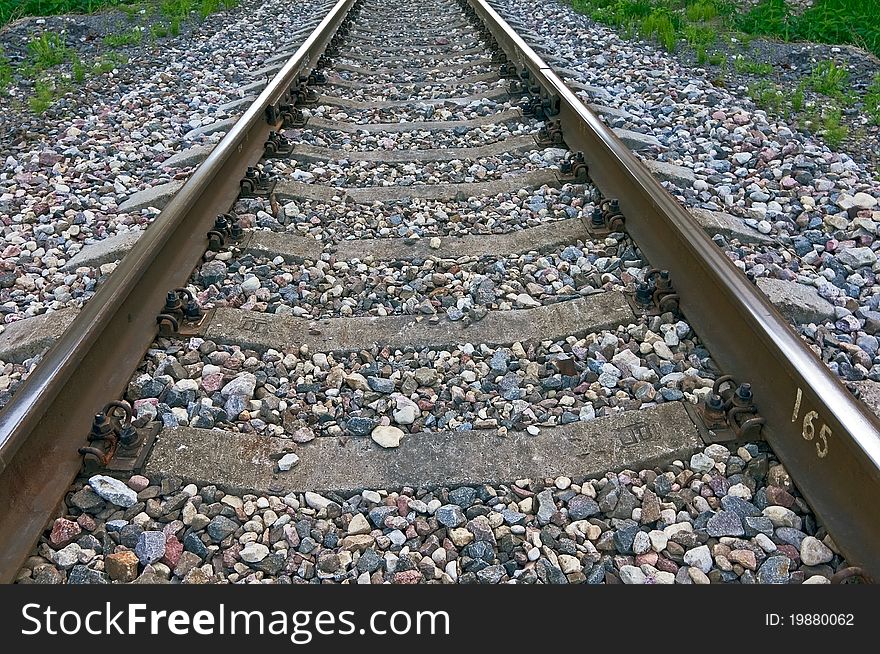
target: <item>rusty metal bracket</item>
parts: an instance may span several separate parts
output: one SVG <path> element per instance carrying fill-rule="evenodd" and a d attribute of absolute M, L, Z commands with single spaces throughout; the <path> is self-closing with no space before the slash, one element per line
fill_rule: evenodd
<path fill-rule="evenodd" d="M 167 292 L 165 304 L 162 311 L 157 317 L 157 323 L 159 327 L 159 335 L 167 338 L 194 335 L 198 332 L 198 326 L 204 318 L 204 314 L 193 293 L 188 288 L 176 288 Z"/>
<path fill-rule="evenodd" d="M 540 129 L 536 138 L 537 144 L 542 147 L 565 147 L 565 143 L 561 127 L 559 121 L 549 120 Z"/>
<path fill-rule="evenodd" d="M 831 583 L 835 585 L 853 583 L 870 584 L 874 583 L 873 579 L 862 567 L 850 566 L 837 571 L 832 577 Z"/>
<path fill-rule="evenodd" d="M 108 403 L 103 410 L 95 415 L 88 439 L 89 443 L 98 443 L 99 446 L 94 445 L 79 448 L 78 452 L 84 457 L 92 456 L 103 466 L 107 465 L 114 455 L 121 444 L 131 445 L 137 440 L 137 433 L 131 423 L 133 415 L 132 407 L 128 402 L 116 400 Z M 118 415 L 121 410 L 123 416 Z"/>
<path fill-rule="evenodd" d="M 575 152 L 561 162 L 560 169 L 563 182 L 576 183 L 586 183 L 589 179 L 589 170 L 584 158 L 583 152 Z"/>
<path fill-rule="evenodd" d="M 108 471 L 117 472 L 126 472 L 130 473 L 139 472 L 143 469 L 146 459 L 154 444 L 161 430 L 161 423 L 154 421 L 142 428 L 136 428 L 136 439 L 130 443 L 120 442 L 113 457 L 105 466 Z"/>
<path fill-rule="evenodd" d="M 617 199 L 607 199 L 601 198 L 601 194 L 597 192 L 596 205 L 591 214 L 590 220 L 587 226 L 589 233 L 596 237 L 604 237 L 613 232 L 626 232 L 625 218 L 620 209 Z M 640 302 L 639 305 L 643 307 L 648 305 Z"/>
<path fill-rule="evenodd" d="M 244 177 L 240 180 L 240 197 L 245 198 L 254 198 L 258 197 L 265 198 L 269 197 L 275 187 L 277 182 L 271 178 L 260 169 L 256 167 L 248 167 Z"/>
<path fill-rule="evenodd" d="M 765 421 L 759 414 L 753 398 L 750 384 L 746 383 L 739 384 L 729 375 L 724 375 L 716 379 L 711 392 L 704 397 L 700 404 L 692 409 L 692 416 L 698 424 L 704 441 L 708 443 L 721 443 L 743 441 L 764 440 L 761 431 Z"/>
<path fill-rule="evenodd" d="M 294 150 L 294 146 L 293 142 L 278 132 L 273 130 L 270 133 L 264 145 L 264 158 L 288 157 Z"/>
<path fill-rule="evenodd" d="M 225 213 L 217 216 L 214 226 L 208 233 L 208 250 L 214 252 L 220 251 L 226 245 L 227 239 L 238 241 L 243 234 L 243 230 L 237 217 L 230 213 Z"/>
<path fill-rule="evenodd" d="M 280 106 L 280 115 L 282 122 L 284 128 L 303 128 L 306 124 L 306 119 L 303 111 L 292 104 L 286 103 L 281 105 Z"/>
<path fill-rule="evenodd" d="M 646 274 L 644 281 L 637 282 L 632 289 L 625 293 L 628 302 L 636 313 L 651 316 L 655 316 L 670 312 L 677 315 L 680 313 L 679 296 L 675 293 L 668 270 L 649 269 Z M 604 232 L 590 224 L 589 231 L 596 236 L 603 236 L 612 231 L 623 231 L 623 222 L 615 223 L 615 229 Z M 593 217 L 598 222 L 597 214 L 594 210 Z"/>

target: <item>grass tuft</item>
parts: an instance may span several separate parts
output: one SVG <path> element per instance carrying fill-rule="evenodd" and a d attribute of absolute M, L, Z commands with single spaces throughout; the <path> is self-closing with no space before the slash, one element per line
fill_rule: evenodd
<path fill-rule="evenodd" d="M 62 38 L 57 34 L 48 32 L 44 32 L 41 36 L 31 40 L 28 44 L 28 49 L 31 54 L 34 65 L 37 69 L 47 69 L 63 63 L 67 60 L 69 53 L 67 48 Z"/>
<path fill-rule="evenodd" d="M 843 96 L 844 87 L 847 83 L 849 79 L 849 72 L 843 67 L 838 65 L 833 61 L 827 60 L 818 63 L 813 69 L 809 78 L 809 84 L 811 88 L 817 92 L 829 97 L 840 98 Z"/>
<path fill-rule="evenodd" d="M 7 87 L 11 84 L 13 77 L 13 72 L 9 61 L 4 54 L 0 53 L 0 94 L 5 94 Z"/>
<path fill-rule="evenodd" d="M 32 112 L 39 115 L 44 114 L 49 107 L 55 100 L 55 89 L 51 83 L 45 79 L 38 79 L 35 83 L 33 95 L 27 101 Z"/>
<path fill-rule="evenodd" d="M 139 44 L 142 41 L 143 35 L 140 29 L 134 26 L 131 30 L 117 34 L 111 34 L 104 37 L 103 41 L 105 45 L 111 48 L 117 48 L 135 45 Z"/>

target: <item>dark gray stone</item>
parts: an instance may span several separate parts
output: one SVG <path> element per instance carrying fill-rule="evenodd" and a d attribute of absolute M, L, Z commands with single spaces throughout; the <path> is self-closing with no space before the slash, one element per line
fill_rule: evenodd
<path fill-rule="evenodd" d="M 787 556 L 781 555 L 768 557 L 760 567 L 757 572 L 757 581 L 761 584 L 787 584 L 789 581 L 789 571 L 791 561 Z"/>
<path fill-rule="evenodd" d="M 166 538 L 164 533 L 160 531 L 145 531 L 140 536 L 134 550 L 141 565 L 147 565 L 156 562 L 164 556 L 166 548 Z"/>
<path fill-rule="evenodd" d="M 600 512 L 599 506 L 595 500 L 583 494 L 578 494 L 570 500 L 567 505 L 569 516 L 573 521 L 582 520 L 587 518 Z"/>
<path fill-rule="evenodd" d="M 718 512 L 707 521 L 706 528 L 709 535 L 713 537 L 730 536 L 742 536 L 745 532 L 740 516 L 736 512 L 723 510 Z"/>
<path fill-rule="evenodd" d="M 447 528 L 455 528 L 463 525 L 466 521 L 465 515 L 459 506 L 452 504 L 447 504 L 438 508 L 434 514 L 438 522 Z"/>
<path fill-rule="evenodd" d="M 476 497 L 476 489 L 466 486 L 462 486 L 449 492 L 449 500 L 450 502 L 459 506 L 463 509 L 466 509 L 472 505 Z"/>
<path fill-rule="evenodd" d="M 93 584 L 109 584 L 111 583 L 108 577 L 105 573 L 93 570 L 84 565 L 75 565 L 68 574 L 67 583 L 72 585 Z"/>
<path fill-rule="evenodd" d="M 206 529 L 208 534 L 214 542 L 218 543 L 235 532 L 239 527 L 238 523 L 222 515 L 218 515 L 211 520 Z"/>

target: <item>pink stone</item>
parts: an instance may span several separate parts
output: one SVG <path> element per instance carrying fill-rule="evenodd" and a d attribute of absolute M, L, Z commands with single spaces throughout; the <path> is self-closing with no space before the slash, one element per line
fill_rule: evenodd
<path fill-rule="evenodd" d="M 181 555 L 183 551 L 183 544 L 174 536 L 166 536 L 166 542 L 165 553 L 161 561 L 170 568 L 174 569 L 176 567 Z"/>
<path fill-rule="evenodd" d="M 789 493 L 781 487 L 771 485 L 766 488 L 767 499 L 771 504 L 790 508 L 795 505 L 795 498 Z"/>
<path fill-rule="evenodd" d="M 88 531 L 93 531 L 97 528 L 97 524 L 93 518 L 89 515 L 84 513 L 79 516 L 78 517 L 76 522 L 83 530 Z"/>
<path fill-rule="evenodd" d="M 129 479 L 128 484 L 129 488 L 137 492 L 140 492 L 147 488 L 150 484 L 149 479 L 141 475 L 134 475 Z"/>
<path fill-rule="evenodd" d="M 235 543 L 229 548 L 223 551 L 222 556 L 223 565 L 227 568 L 232 568 L 239 560 L 239 553 L 241 549 L 241 544 Z"/>
<path fill-rule="evenodd" d="M 727 117 L 725 112 L 721 110 L 716 110 L 712 115 L 712 119 L 722 121 L 726 119 Z"/>
<path fill-rule="evenodd" d="M 54 521 L 50 536 L 50 541 L 55 548 L 60 548 L 69 544 L 79 536 L 82 532 L 80 525 L 72 521 L 65 518 L 58 518 Z"/>
<path fill-rule="evenodd" d="M 755 571 L 757 564 L 756 557 L 753 551 L 742 549 L 740 550 L 733 550 L 728 557 L 731 562 L 738 564 L 747 569 Z"/>
<path fill-rule="evenodd" d="M 394 573 L 392 584 L 400 584 L 409 585 L 418 584 L 422 579 L 422 575 L 420 571 L 416 570 L 406 570 L 408 571 Z"/>
<path fill-rule="evenodd" d="M 677 573 L 678 569 L 678 565 L 674 562 L 667 558 L 662 556 L 658 558 L 655 567 L 659 570 L 672 573 L 673 574 Z"/>
<path fill-rule="evenodd" d="M 789 190 L 794 188 L 799 184 L 796 180 L 790 176 L 786 176 L 782 178 L 780 184 L 784 189 Z"/>
<path fill-rule="evenodd" d="M 782 544 L 777 546 L 779 551 L 780 552 L 785 555 L 792 560 L 793 563 L 798 564 L 800 559 L 799 558 L 799 553 L 798 549 L 794 546 L 789 544 Z"/>
<path fill-rule="evenodd" d="M 401 516 L 405 516 L 409 513 L 408 500 L 409 498 L 403 496 L 397 497 L 396 503 L 398 511 Z"/>
<path fill-rule="evenodd" d="M 656 566 L 659 556 L 656 552 L 648 552 L 643 554 L 637 555 L 635 559 L 635 565 L 640 566 L 646 564 L 657 567 Z"/>
<path fill-rule="evenodd" d="M 201 385 L 204 391 L 211 393 L 218 391 L 223 385 L 223 376 L 221 372 L 208 375 L 201 377 Z"/>

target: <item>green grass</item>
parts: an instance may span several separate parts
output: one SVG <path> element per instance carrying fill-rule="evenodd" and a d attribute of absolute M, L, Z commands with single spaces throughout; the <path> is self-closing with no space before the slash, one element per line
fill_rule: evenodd
<path fill-rule="evenodd" d="M 687 25 L 702 25 L 709 24 L 718 29 L 741 32 L 746 37 L 762 36 L 788 41 L 792 40 L 809 41 L 833 44 L 850 44 L 862 47 L 880 56 L 880 25 L 877 2 L 873 0 L 816 0 L 811 7 L 798 16 L 785 0 L 762 0 L 744 14 L 731 0 L 572 0 L 573 8 L 599 22 L 620 27 L 637 25 L 653 14 L 659 12 L 669 14 L 675 31 L 679 33 Z M 648 31 L 665 45 L 670 41 L 668 29 L 665 25 L 659 33 Z"/>
<path fill-rule="evenodd" d="M 142 41 L 143 35 L 142 31 L 136 27 L 128 31 L 117 34 L 106 35 L 103 39 L 104 44 L 111 48 L 116 48 L 129 46 L 138 44 Z"/>
<path fill-rule="evenodd" d="M 827 109 L 822 113 L 820 134 L 829 145 L 835 147 L 841 144 L 847 137 L 849 133 L 849 128 L 845 125 L 841 124 L 841 110 L 835 107 Z"/>
<path fill-rule="evenodd" d="M 123 6 L 132 0 L 0 0 L 0 25 L 23 16 L 43 16 L 70 13 L 91 13 L 107 7 Z"/>
<path fill-rule="evenodd" d="M 79 83 L 83 82 L 85 80 L 87 72 L 87 68 L 81 61 L 78 56 L 75 56 L 72 61 L 72 76 L 75 81 Z"/>
<path fill-rule="evenodd" d="M 643 36 L 656 38 L 663 46 L 667 51 L 671 52 L 675 50 L 677 39 L 677 31 L 672 17 L 667 11 L 657 10 L 642 19 L 639 26 L 639 30 Z"/>
<path fill-rule="evenodd" d="M 12 77 L 13 73 L 11 65 L 5 55 L 0 54 L 0 94 L 4 94 L 7 88 L 12 81 Z"/>
<path fill-rule="evenodd" d="M 795 113 L 799 113 L 804 109 L 805 103 L 805 87 L 806 85 L 803 81 L 792 94 L 790 100 L 791 109 Z"/>
<path fill-rule="evenodd" d="M 63 40 L 59 35 L 45 31 L 41 36 L 34 39 L 28 43 L 28 47 L 34 66 L 38 69 L 47 69 L 65 62 L 69 56 L 69 52 Z"/>
<path fill-rule="evenodd" d="M 880 73 L 874 79 L 871 85 L 867 90 L 864 100 L 864 111 L 873 124 L 880 125 Z"/>
<path fill-rule="evenodd" d="M 764 75 L 768 75 L 772 73 L 773 69 L 771 65 L 765 63 L 757 62 L 746 57 L 738 56 L 733 59 L 733 67 L 736 72 L 743 74 Z"/>
<path fill-rule="evenodd" d="M 827 60 L 818 63 L 813 69 L 808 81 L 810 87 L 818 93 L 831 97 L 838 98 L 842 98 L 844 92 L 844 88 L 849 79 L 849 74 L 846 68 L 837 65 L 834 61 Z"/>
<path fill-rule="evenodd" d="M 98 58 L 93 64 L 92 71 L 96 74 L 101 74 L 109 72 L 121 65 L 128 63 L 128 57 L 115 53 L 111 53 Z"/>
<path fill-rule="evenodd" d="M 744 14 L 737 16 L 734 20 L 735 26 L 747 34 L 779 37 L 788 40 L 792 31 L 792 16 L 790 8 L 785 0 L 764 0 Z"/>
<path fill-rule="evenodd" d="M 154 23 L 150 28 L 150 32 L 151 36 L 155 39 L 164 37 L 168 35 L 170 31 L 169 27 L 161 23 Z"/>
<path fill-rule="evenodd" d="M 880 125 L 880 74 L 865 92 L 849 88 L 849 73 L 846 68 L 832 61 L 821 61 L 796 88 L 784 88 L 766 79 L 774 73 L 772 64 L 753 60 L 748 54 L 752 41 L 758 37 L 790 41 L 808 41 L 840 45 L 854 44 L 880 56 L 880 0 L 814 0 L 813 6 L 797 15 L 785 0 L 761 0 L 746 12 L 733 0 L 571 0 L 573 8 L 599 22 L 612 26 L 625 38 L 638 37 L 652 39 L 671 52 L 681 40 L 694 52 L 697 63 L 715 65 L 713 84 L 723 88 L 728 67 L 739 73 L 762 78 L 749 85 L 748 93 L 757 105 L 774 114 L 798 120 L 804 128 L 821 135 L 831 147 L 840 145 L 850 134 L 842 118 L 842 106 L 858 106 L 870 122 Z"/>
<path fill-rule="evenodd" d="M 877 3 L 872 0 L 815 0 L 813 6 L 797 16 L 783 0 L 763 0 L 749 11 L 735 19 L 736 26 L 745 32 L 789 40 L 799 40 L 833 44 L 850 44 L 860 46 L 880 56 L 880 22 L 877 18 Z"/>
<path fill-rule="evenodd" d="M 766 81 L 762 81 L 748 86 L 748 94 L 758 106 L 771 110 L 777 114 L 781 114 L 785 107 L 785 96 L 781 90 L 777 86 Z"/>
<path fill-rule="evenodd" d="M 220 9 L 220 0 L 201 0 L 199 4 L 198 11 L 199 17 L 203 20 Z"/>
<path fill-rule="evenodd" d="M 55 100 L 55 89 L 49 81 L 44 79 L 40 79 L 35 82 L 34 94 L 29 98 L 28 103 L 31 110 L 36 114 L 43 114 Z"/>

